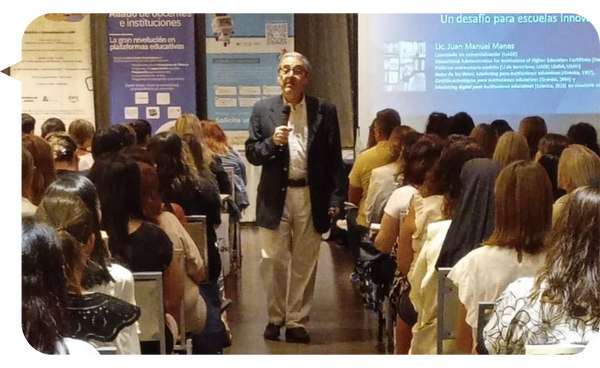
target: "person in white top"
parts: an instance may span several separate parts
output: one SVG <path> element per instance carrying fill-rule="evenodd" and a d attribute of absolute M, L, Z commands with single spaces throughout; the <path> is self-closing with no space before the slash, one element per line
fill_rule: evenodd
<path fill-rule="evenodd" d="M 21 316 L 23 333 L 28 343 L 37 351 L 47 354 L 95 355 L 99 353 L 89 344 L 80 340 L 65 338 L 69 333 L 69 326 L 67 318 L 67 287 L 63 272 L 65 265 L 59 238 L 55 230 L 31 216 L 25 216 L 22 220 L 22 254 L 21 258 L 22 280 L 21 284 L 22 308 Z"/>
<path fill-rule="evenodd" d="M 572 344 L 585 345 L 593 339 L 599 339 L 600 313 L 600 295 L 598 291 L 598 282 L 600 275 L 600 185 L 582 187 L 572 192 L 548 239 L 548 255 L 540 273 L 534 277 L 520 279 L 510 285 L 497 301 L 491 317 L 483 332 L 485 346 L 490 354 L 522 354 L 526 345 Z"/>
<path fill-rule="evenodd" d="M 549 178 L 542 166 L 537 163 L 529 161 L 516 161 L 503 169 L 497 179 L 495 186 L 495 226 L 491 236 L 483 242 L 483 246 L 470 252 L 455 265 L 448 276 L 458 287 L 459 300 L 456 333 L 456 342 L 459 349 L 466 353 L 474 351 L 476 338 L 478 307 L 479 302 L 495 301 L 510 283 L 521 277 L 530 277 L 535 275 L 545 262 L 545 238 L 551 226 L 553 192 Z"/>

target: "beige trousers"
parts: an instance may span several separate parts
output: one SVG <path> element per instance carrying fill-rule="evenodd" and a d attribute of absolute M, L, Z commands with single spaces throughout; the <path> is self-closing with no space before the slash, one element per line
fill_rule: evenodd
<path fill-rule="evenodd" d="M 315 229 L 312 220 L 309 187 L 288 187 L 282 219 L 277 229 L 273 230 L 259 227 L 259 236 L 261 243 L 261 252 L 262 256 L 260 270 L 267 293 L 268 318 L 270 323 L 291 328 L 302 327 L 308 322 L 310 310 L 314 292 L 318 257 L 320 248 L 321 236 Z"/>

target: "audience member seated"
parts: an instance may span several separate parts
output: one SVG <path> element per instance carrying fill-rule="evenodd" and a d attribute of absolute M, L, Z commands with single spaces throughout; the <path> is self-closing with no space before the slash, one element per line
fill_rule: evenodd
<path fill-rule="evenodd" d="M 69 135 L 74 139 L 77 145 L 77 155 L 79 158 L 79 164 L 78 171 L 88 171 L 93 164 L 93 157 L 91 152 L 92 140 L 95 133 L 95 128 L 93 124 L 87 120 L 83 119 L 77 119 L 69 124 L 68 131 Z"/>
<path fill-rule="evenodd" d="M 461 351 L 468 353 L 475 349 L 478 309 L 479 302 L 494 301 L 503 292 L 507 285 L 521 277 L 533 276 L 542 266 L 546 255 L 544 242 L 551 225 L 552 191 L 549 179 L 543 168 L 537 163 L 529 161 L 517 161 L 504 168 L 498 176 L 495 186 L 495 228 L 489 239 L 485 240 L 482 246 L 470 252 L 455 265 L 448 276 L 458 287 L 459 304 L 457 313 L 456 344 Z"/>
<path fill-rule="evenodd" d="M 498 119 L 493 121 L 490 125 L 497 131 L 499 139 L 504 133 L 508 132 L 512 132 L 513 130 L 506 120 L 500 119 Z"/>
<path fill-rule="evenodd" d="M 41 131 L 41 138 L 46 139 L 49 134 L 55 132 L 66 132 L 66 128 L 64 122 L 61 120 L 53 117 L 48 119 L 42 124 Z"/>
<path fill-rule="evenodd" d="M 183 147 L 182 142 L 177 134 L 170 132 L 162 132 L 152 137 L 147 148 L 157 165 L 157 170 L 159 177 L 161 195 L 164 202 L 169 203 L 173 202 L 181 205 L 187 215 L 205 215 L 207 219 L 207 240 L 209 262 L 208 281 L 216 281 L 221 271 L 221 265 L 220 256 L 216 247 L 217 240 L 215 226 L 220 225 L 221 221 L 220 215 L 221 203 L 217 188 L 207 181 L 200 181 L 192 175 L 189 168 L 182 160 Z"/>
<path fill-rule="evenodd" d="M 249 205 L 249 201 L 246 189 L 247 182 L 246 169 L 245 164 L 237 151 L 229 145 L 226 135 L 217 122 L 209 120 L 203 120 L 201 123 L 204 135 L 204 141 L 210 150 L 220 157 L 224 166 L 228 166 L 233 167 L 235 179 L 235 202 L 239 209 L 243 211 Z"/>
<path fill-rule="evenodd" d="M 562 135 L 550 133 L 541 139 L 538 145 L 538 150 L 535 157 L 535 160 L 542 165 L 548 174 L 552 185 L 555 201 L 566 193 L 563 189 L 558 188 L 558 165 L 560 157 L 564 149 L 566 149 L 569 145 L 569 141 L 567 137 Z"/>
<path fill-rule="evenodd" d="M 98 341 L 105 343 L 113 342 L 112 347 L 118 335 L 124 328 L 133 324 L 140 318 L 139 308 L 120 299 L 101 293 L 89 292 L 82 287 L 81 283 L 85 267 L 95 243 L 95 235 L 93 231 L 92 214 L 80 198 L 67 192 L 58 192 L 45 195 L 38 209 L 37 216 L 46 221 L 57 230 L 61 242 L 65 265 L 64 272 L 67 283 L 68 297 L 69 304 L 68 308 L 70 327 L 70 336 L 91 342 Z M 137 336 L 131 336 L 134 340 L 127 343 L 127 345 L 138 343 Z"/>
<path fill-rule="evenodd" d="M 35 125 L 36 121 L 34 117 L 26 113 L 22 113 L 22 135 L 34 134 Z"/>
<path fill-rule="evenodd" d="M 27 135 L 22 137 L 22 148 L 27 150 L 31 155 L 33 159 L 33 174 L 31 196 L 29 199 L 33 205 L 39 205 L 46 189 L 56 178 L 56 174 L 55 170 L 52 150 L 49 144 L 41 137 L 33 135 Z"/>
<path fill-rule="evenodd" d="M 114 153 L 118 152 L 124 148 L 124 144 L 123 135 L 118 131 L 116 127 L 112 126 L 110 127 L 97 130 L 93 137 L 92 142 L 92 146 L 91 150 L 92 156 L 94 161 L 98 160 L 100 156 L 106 153 Z"/>
<path fill-rule="evenodd" d="M 113 126 L 115 130 L 119 132 L 122 137 L 123 147 L 130 147 L 135 146 L 137 139 L 137 135 L 135 129 L 129 124 L 119 124 Z"/>
<path fill-rule="evenodd" d="M 600 186 L 577 188 L 570 196 L 563 211 L 552 231 L 548 245 L 548 255 L 540 273 L 534 277 L 522 278 L 509 285 L 497 301 L 491 318 L 483 331 L 485 346 L 491 354 L 523 354 L 525 345 L 572 344 L 585 344 L 599 336 L 598 329 L 600 322 L 600 295 L 598 291 L 598 282 L 600 275 Z"/>
<path fill-rule="evenodd" d="M 94 246 L 86 263 L 81 282 L 83 288 L 91 292 L 103 293 L 117 298 L 136 306 L 134 290 L 134 282 L 132 272 L 112 260 L 100 231 L 100 221 L 101 215 L 99 198 L 95 187 L 89 179 L 81 175 L 73 174 L 68 174 L 60 177 L 48 187 L 46 195 L 54 195 L 64 192 L 72 194 L 80 198 L 91 213 L 92 221 L 92 229 L 94 236 Z M 140 346 L 138 336 L 138 328 L 137 323 L 126 327 L 119 333 L 114 343 L 118 354 L 140 354 Z M 104 346 L 100 342 L 95 346 Z"/>
<path fill-rule="evenodd" d="M 55 169 L 58 177 L 68 173 L 78 172 L 79 164 L 79 158 L 76 153 L 77 149 L 77 144 L 69 134 L 62 132 L 56 132 L 48 135 L 46 138 L 52 149 L 54 160 Z"/>
<path fill-rule="evenodd" d="M 21 308 L 22 331 L 28 343 L 35 349 L 44 354 L 98 355 L 96 349 L 87 342 L 70 338 L 69 323 L 67 312 L 68 301 L 66 284 L 63 271 L 65 267 L 61 243 L 55 230 L 42 223 L 33 217 L 22 217 L 22 245 L 21 268 L 22 277 L 21 288 L 22 310 Z"/>
<path fill-rule="evenodd" d="M 33 205 L 31 202 L 33 186 L 33 181 L 35 168 L 33 158 L 29 152 L 25 147 L 22 147 L 22 215 L 32 215 L 37 211 L 37 206 Z"/>
<path fill-rule="evenodd" d="M 145 149 L 151 137 L 152 133 L 152 127 L 148 121 L 143 119 L 139 119 L 130 124 L 134 130 L 136 135 L 136 142 L 135 146 L 141 148 Z"/>
<path fill-rule="evenodd" d="M 466 136 L 470 136 L 471 132 L 475 126 L 472 117 L 465 112 L 459 112 L 453 116 L 449 117 L 446 123 L 446 127 L 444 134 L 444 138 L 454 134 Z"/>
<path fill-rule="evenodd" d="M 369 183 L 368 190 L 365 201 L 366 213 L 366 220 L 368 224 L 375 223 L 380 224 L 383 216 L 385 206 L 393 191 L 399 187 L 403 180 L 402 167 L 402 159 L 401 154 L 403 149 L 408 149 L 421 135 L 408 126 L 401 126 L 394 129 L 390 137 L 391 150 L 390 163 L 386 165 L 373 169 Z M 411 139 L 406 140 L 407 134 L 414 132 Z"/>
<path fill-rule="evenodd" d="M 439 112 L 432 112 L 429 116 L 427 121 L 425 130 L 425 134 L 434 134 L 440 137 L 445 137 L 445 132 L 448 118 L 446 114 Z"/>
<path fill-rule="evenodd" d="M 597 132 L 595 128 L 591 125 L 585 122 L 581 122 L 573 125 L 568 129 L 567 136 L 569 139 L 571 144 L 579 144 L 585 146 L 591 150 L 595 153 L 600 156 L 600 148 L 598 144 Z"/>
<path fill-rule="evenodd" d="M 444 149 L 439 160 L 433 168 L 427 173 L 426 180 L 420 191 L 413 196 L 407 215 L 400 229 L 398 240 L 398 252 L 397 256 L 398 272 L 406 277 L 405 288 L 398 293 L 404 298 L 411 297 L 407 302 L 414 310 L 409 314 L 399 310 L 400 321 L 417 333 L 415 342 L 404 341 L 405 336 L 411 336 L 412 333 L 402 334 L 403 338 L 398 340 L 405 345 L 402 350 L 406 350 L 410 346 L 411 354 L 421 354 L 429 352 L 432 347 L 426 338 L 428 334 L 426 330 L 423 336 L 420 331 L 427 327 L 416 317 L 425 318 L 432 312 L 425 309 L 429 307 L 421 304 L 413 306 L 412 301 L 413 295 L 419 300 L 425 299 L 423 295 L 419 297 L 413 294 L 421 292 L 412 288 L 413 283 L 420 284 L 421 280 L 416 279 L 414 272 L 415 265 L 427 237 L 427 228 L 429 224 L 452 218 L 461 190 L 460 175 L 463 165 L 471 159 L 484 157 L 483 151 L 479 145 L 466 137 L 453 142 Z M 421 341 L 421 337 L 425 338 L 425 341 Z"/>
<path fill-rule="evenodd" d="M 480 145 L 484 151 L 486 158 L 492 159 L 498 140 L 498 133 L 494 128 L 487 124 L 478 124 L 471 132 L 470 137 L 474 139 L 476 143 Z"/>
<path fill-rule="evenodd" d="M 536 116 L 530 116 L 525 118 L 520 122 L 519 127 L 519 133 L 523 135 L 526 139 L 529 150 L 530 155 L 530 159 L 534 159 L 537 151 L 539 142 L 543 136 L 544 136 L 548 133 L 546 124 L 543 118 Z"/>
<path fill-rule="evenodd" d="M 564 205 L 568 199 L 569 195 L 578 187 L 589 185 L 592 180 L 600 175 L 600 157 L 596 155 L 593 151 L 582 145 L 574 144 L 564 150 L 560 158 L 558 166 L 558 187 L 568 193 L 557 199 L 553 206 L 552 219 L 554 224 L 563 210 Z"/>
<path fill-rule="evenodd" d="M 527 161 L 531 159 L 527 142 L 524 136 L 519 133 L 513 132 L 507 132 L 499 138 L 493 157 L 493 160 L 501 163 L 505 167 L 514 162 L 519 160 L 523 160 Z"/>
<path fill-rule="evenodd" d="M 205 271 L 204 264 L 197 247 L 188 233 L 176 217 L 171 213 L 162 210 L 163 206 L 159 191 L 159 181 L 156 169 L 144 162 L 138 162 L 141 176 L 141 188 L 140 192 L 144 216 L 146 220 L 161 227 L 173 243 L 173 250 L 182 250 L 185 260 L 185 269 L 181 270 L 177 269 L 177 272 L 181 272 L 183 300 L 185 314 L 186 332 L 195 333 L 200 333 L 206 324 L 206 305 L 199 292 L 198 284 L 205 280 Z M 179 323 L 179 314 L 175 313 L 174 317 Z"/>
<path fill-rule="evenodd" d="M 415 263 L 413 275 L 409 280 L 411 284 L 410 299 L 418 313 L 417 322 L 413 328 L 413 338 L 411 346 L 411 354 L 436 354 L 437 348 L 437 329 L 438 267 L 451 267 L 471 250 L 476 248 L 492 233 L 494 222 L 494 189 L 495 181 L 502 168 L 501 164 L 488 159 L 476 158 L 465 163 L 462 169 L 460 177 L 462 190 L 452 220 L 446 220 L 429 224 L 427 228 L 426 241 Z M 456 351 L 455 346 L 444 346 L 444 353 Z"/>
<path fill-rule="evenodd" d="M 391 145 L 389 139 L 391 134 L 395 128 L 401 126 L 401 120 L 398 112 L 392 109 L 386 109 L 378 112 L 374 123 L 374 134 L 377 142 L 376 146 L 361 153 L 356 159 L 349 176 L 349 184 L 348 201 L 354 204 L 359 209 L 349 211 L 347 215 L 348 229 L 348 239 L 354 263 L 358 262 L 360 245 L 361 239 L 368 233 L 368 224 L 366 218 L 366 198 L 368 191 L 372 170 L 392 162 L 392 154 Z"/>

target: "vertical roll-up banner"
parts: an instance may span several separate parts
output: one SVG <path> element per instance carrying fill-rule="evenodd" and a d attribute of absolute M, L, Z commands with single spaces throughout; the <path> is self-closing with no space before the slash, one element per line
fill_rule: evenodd
<path fill-rule="evenodd" d="M 206 20 L 207 118 L 217 121 L 224 130 L 233 130 L 244 131 L 247 137 L 248 124 L 254 102 L 281 94 L 281 89 L 277 81 L 277 71 L 280 53 L 294 50 L 294 33 L 293 14 L 208 14 Z"/>
<path fill-rule="evenodd" d="M 138 13 L 129 14 L 109 14 L 107 18 L 109 67 L 110 123 L 115 124 L 130 122 L 140 119 L 145 119 L 152 125 L 154 133 L 165 122 L 172 121 L 187 113 L 196 114 L 196 84 L 195 63 L 194 18 L 192 14 Z"/>
<path fill-rule="evenodd" d="M 32 115 L 36 120 L 36 133 L 39 134 L 43 122 L 50 117 L 60 118 L 67 125 L 75 119 L 87 119 L 94 124 L 94 113 L 89 14 L 46 14 L 35 19 L 28 26 L 22 39 L 22 61 L 11 67 L 11 76 L 22 82 L 22 112 Z"/>

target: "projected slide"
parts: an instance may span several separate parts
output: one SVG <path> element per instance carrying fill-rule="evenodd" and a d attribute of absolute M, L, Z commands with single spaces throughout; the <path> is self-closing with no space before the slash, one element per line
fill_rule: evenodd
<path fill-rule="evenodd" d="M 359 41 L 359 82 L 361 117 L 374 116 L 375 112 L 386 107 L 396 108 L 402 115 L 422 119 L 435 110 L 451 114 L 465 110 L 477 120 L 532 115 L 583 115 L 600 113 L 600 44 L 597 32 L 591 23 L 579 15 L 567 14 L 375 14 L 361 16 L 359 26 L 361 37 Z M 516 127 L 518 121 L 510 123 Z"/>

